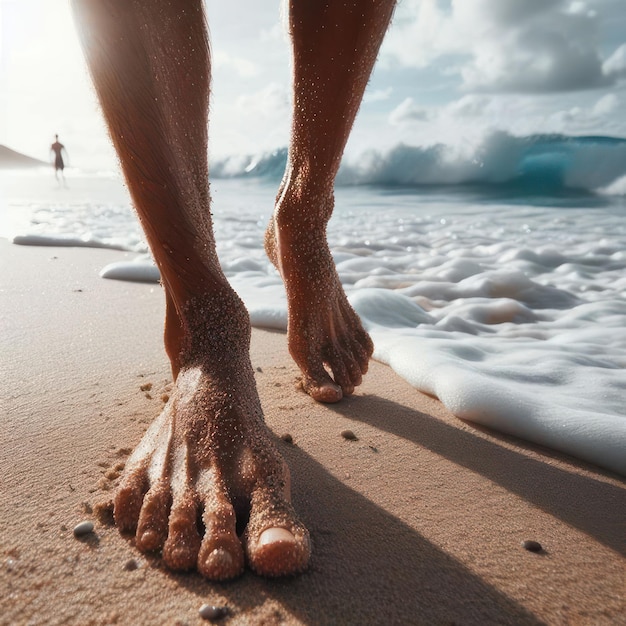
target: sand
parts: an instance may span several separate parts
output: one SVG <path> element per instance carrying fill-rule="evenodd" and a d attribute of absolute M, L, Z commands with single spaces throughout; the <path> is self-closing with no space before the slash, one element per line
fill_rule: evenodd
<path fill-rule="evenodd" d="M 0 624 L 203 624 L 197 610 L 205 603 L 229 606 L 223 624 L 626 624 L 625 589 L 626 494 L 623 480 L 600 469 L 456 419 L 436 400 L 417 392 L 385 366 L 375 362 L 357 394 L 335 406 L 318 405 L 293 387 L 297 372 L 288 355 L 284 333 L 253 330 L 252 359 L 269 428 L 292 469 L 295 505 L 311 532 L 314 551 L 309 571 L 297 578 L 269 581 L 250 573 L 228 584 L 210 584 L 196 574 L 173 574 L 163 569 L 158 558 L 137 553 L 129 539 L 96 520 L 90 508 L 111 494 L 120 466 L 160 408 L 172 381 L 162 346 L 163 295 L 157 286 L 102 280 L 97 273 L 105 264 L 127 258 L 121 251 L 20 247 L 0 239 L 0 322 L 2 329 L 0 443 Z M 95 522 L 95 533 L 80 541 L 73 536 L 72 528 L 84 519 Z M 529 538 L 540 542 L 545 551 L 533 554 L 520 545 Z M 339 433 L 351 429 L 359 439 L 349 442 Z M 278 439 L 284 433 L 292 434 L 293 445 Z M 124 568 L 134 558 L 138 569 Z"/>

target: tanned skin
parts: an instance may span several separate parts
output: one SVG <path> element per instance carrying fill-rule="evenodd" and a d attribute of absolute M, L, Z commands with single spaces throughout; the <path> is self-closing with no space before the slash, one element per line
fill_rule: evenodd
<path fill-rule="evenodd" d="M 165 346 L 176 382 L 171 397 L 130 458 L 114 499 L 114 517 L 119 530 L 135 532 L 137 548 L 144 552 L 161 550 L 165 564 L 173 570 L 196 569 L 209 580 L 226 580 L 241 574 L 246 564 L 263 576 L 282 576 L 304 571 L 310 558 L 310 536 L 290 504 L 289 470 L 272 443 L 264 422 L 249 356 L 250 322 L 243 304 L 227 282 L 217 258 L 210 211 L 207 156 L 210 65 L 208 33 L 201 0 L 71 0 L 94 85 L 137 212 L 161 275 L 166 299 Z M 287 167 L 265 237 L 265 249 L 284 280 L 288 299 L 288 345 L 302 373 L 302 388 L 318 402 L 335 402 L 352 393 L 366 371 L 373 346 L 343 291 L 326 241 L 326 226 L 333 209 L 333 185 L 340 161 L 396 0 L 290 0 L 289 22 L 293 51 L 293 116 Z M 242 535 L 237 534 L 237 519 L 249 519 Z"/>

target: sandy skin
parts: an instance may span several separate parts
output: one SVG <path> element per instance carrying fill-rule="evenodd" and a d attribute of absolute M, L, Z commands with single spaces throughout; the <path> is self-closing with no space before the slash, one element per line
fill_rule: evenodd
<path fill-rule="evenodd" d="M 367 372 L 369 359 L 373 351 L 373 344 L 347 299 L 339 280 L 325 237 L 311 231 L 302 231 L 298 228 L 290 228 L 289 222 L 281 227 L 281 217 L 279 208 L 278 216 L 272 219 L 265 234 L 265 245 L 267 254 L 279 271 L 286 286 L 288 301 L 288 342 L 290 353 L 303 374 L 300 381 L 302 389 L 317 401 L 328 403 L 338 402 L 345 396 L 351 395 L 356 387 L 361 384 L 363 375 Z"/>
<path fill-rule="evenodd" d="M 187 2 L 184 10 L 167 0 L 72 0 L 90 71 L 130 192 L 163 281 L 166 298 L 165 345 L 176 384 L 168 404 L 145 435 L 129 462 L 114 499 L 114 518 L 121 531 L 135 532 L 136 547 L 143 552 L 162 551 L 164 563 L 173 570 L 197 569 L 206 579 L 225 580 L 238 576 L 247 565 L 264 576 L 290 575 L 306 569 L 310 554 L 310 537 L 290 504 L 289 471 L 266 431 L 249 357 L 250 327 L 247 312 L 221 272 L 212 230 L 207 158 L 210 57 L 202 1 Z M 302 372 L 302 388 L 318 401 L 335 402 L 352 393 L 367 370 L 372 344 L 343 293 L 326 241 L 326 225 L 331 215 L 334 179 L 368 79 L 393 10 L 394 0 L 325 4 L 291 1 L 290 26 L 294 57 L 294 111 L 287 168 L 266 239 L 268 253 L 284 279 L 289 303 L 289 350 Z"/>

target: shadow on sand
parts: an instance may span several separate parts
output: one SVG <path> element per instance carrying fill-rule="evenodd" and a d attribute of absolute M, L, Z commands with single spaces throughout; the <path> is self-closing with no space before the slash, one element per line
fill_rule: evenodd
<path fill-rule="evenodd" d="M 314 549 L 310 570 L 298 577 L 274 581 L 262 579 L 248 572 L 236 582 L 218 586 L 238 611 L 253 611 L 268 599 L 275 600 L 303 623 L 312 625 L 422 624 L 426 625 L 543 624 L 541 620 L 482 579 L 403 522 L 333 477 L 326 468 L 296 446 L 280 446 L 289 465 L 297 488 L 293 503 L 312 533 Z M 619 488 L 590 477 L 574 474 L 522 455 L 469 432 L 454 428 L 437 419 L 386 399 L 371 396 L 348 399 L 331 409 L 350 419 L 365 421 L 359 408 L 365 400 L 368 404 L 369 424 L 431 450 L 472 471 L 477 472 L 560 519 L 595 537 L 598 541 L 616 550 L 623 550 L 620 529 L 620 509 L 616 504 L 624 495 Z M 207 583 L 198 576 L 170 574 L 179 584 L 200 597 L 206 597 Z M 589 505 L 581 509 L 580 502 L 586 499 Z M 516 473 L 508 471 L 514 462 Z"/>

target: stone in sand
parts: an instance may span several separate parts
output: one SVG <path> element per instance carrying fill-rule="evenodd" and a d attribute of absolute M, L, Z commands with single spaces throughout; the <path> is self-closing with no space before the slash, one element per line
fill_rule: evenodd
<path fill-rule="evenodd" d="M 83 521 L 76 525 L 73 530 L 74 537 L 82 537 L 89 534 L 93 532 L 94 526 L 91 521 Z"/>
<path fill-rule="evenodd" d="M 136 559 L 132 558 L 131 558 L 124 564 L 123 569 L 126 571 L 133 571 L 137 569 L 138 569 L 139 565 Z"/>
<path fill-rule="evenodd" d="M 358 440 L 358 438 L 354 433 L 354 432 L 348 429 L 341 431 L 341 435 L 344 439 L 354 441 Z"/>
<path fill-rule="evenodd" d="M 206 620 L 213 621 L 219 620 L 224 617 L 228 614 L 228 608 L 224 606 L 218 606 L 205 604 L 200 607 L 199 612 L 200 617 Z"/>
<path fill-rule="evenodd" d="M 522 544 L 523 548 L 527 550 L 533 552 L 539 552 L 543 550 L 542 546 L 539 542 L 532 540 L 525 540 Z"/>

